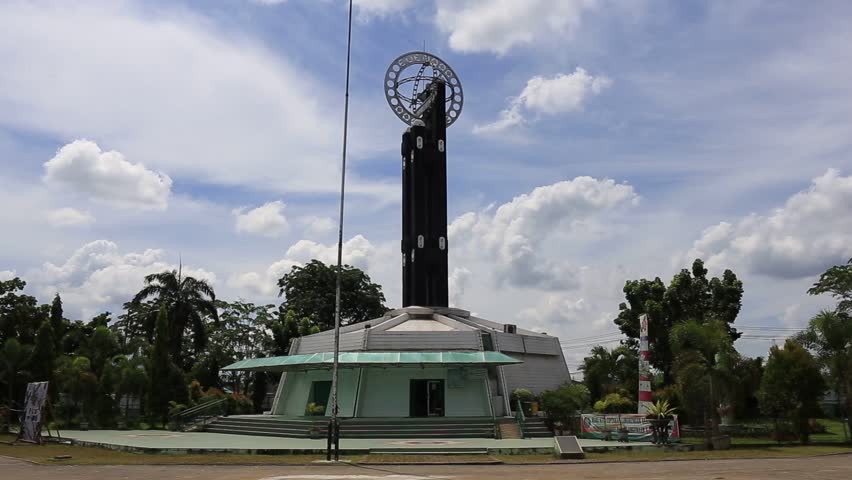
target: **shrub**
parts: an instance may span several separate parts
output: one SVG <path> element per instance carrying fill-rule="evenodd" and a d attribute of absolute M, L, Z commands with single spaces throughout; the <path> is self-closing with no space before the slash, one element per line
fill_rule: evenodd
<path fill-rule="evenodd" d="M 595 411 L 602 413 L 633 413 L 636 408 L 635 404 L 632 400 L 617 393 L 612 393 L 607 395 L 602 399 L 596 402 L 593 407 Z"/>

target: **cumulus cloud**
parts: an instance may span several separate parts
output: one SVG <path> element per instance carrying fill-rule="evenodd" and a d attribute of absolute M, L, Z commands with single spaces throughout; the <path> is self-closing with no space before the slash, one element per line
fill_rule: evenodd
<path fill-rule="evenodd" d="M 63 185 L 96 199 L 107 201 L 111 204 L 128 207 L 162 209 L 166 208 L 171 189 L 172 181 L 167 175 L 147 169 L 144 165 L 127 161 L 122 153 L 115 151 L 104 151 L 94 142 L 86 140 L 77 140 L 62 147 L 55 156 L 44 164 L 45 172 L 44 181 L 49 184 Z"/>
<path fill-rule="evenodd" d="M 448 278 L 449 300 L 449 305 L 457 307 L 462 306 L 465 290 L 469 283 L 473 273 L 469 269 L 462 267 L 454 267 Z"/>
<path fill-rule="evenodd" d="M 354 6 L 358 14 L 360 20 L 367 20 L 373 17 L 383 17 L 402 12 L 412 7 L 415 2 L 412 0 L 354 0 Z"/>
<path fill-rule="evenodd" d="M 66 207 L 50 211 L 47 214 L 47 220 L 50 225 L 57 227 L 74 227 L 91 225 L 95 220 L 94 216 L 90 213 L 85 211 L 81 211 L 70 207 Z"/>
<path fill-rule="evenodd" d="M 16 277 L 17 275 L 15 271 L 13 270 L 0 270 L 0 281 L 7 281 L 12 279 Z"/>
<path fill-rule="evenodd" d="M 301 221 L 306 227 L 307 233 L 320 234 L 324 234 L 333 231 L 337 226 L 337 222 L 329 217 L 308 216 L 301 219 Z"/>
<path fill-rule="evenodd" d="M 492 52 L 502 56 L 516 46 L 527 45 L 542 41 L 557 39 L 563 41 L 570 38 L 580 26 L 583 14 L 596 6 L 598 0 L 527 0 L 523 1 L 511 0 L 437 0 L 436 26 L 449 35 L 449 45 L 453 50 L 461 52 Z"/>
<path fill-rule="evenodd" d="M 636 205 L 639 199 L 632 186 L 616 183 L 610 179 L 600 180 L 586 176 L 536 188 L 532 192 L 518 196 L 497 208 L 496 212 L 469 212 L 455 219 L 450 225 L 448 231 L 452 255 L 459 259 L 484 255 L 493 262 L 494 276 L 498 283 L 522 287 L 538 288 L 548 290 L 577 288 L 577 272 L 575 268 L 558 260 L 542 258 L 539 254 L 541 244 L 560 230 L 571 230 L 593 215 L 625 205 Z"/>
<path fill-rule="evenodd" d="M 808 189 L 797 193 L 788 198 L 784 205 L 766 214 L 751 214 L 732 223 L 722 222 L 706 229 L 687 254 L 687 258 L 702 257 L 710 268 L 744 267 L 753 273 L 788 279 L 802 278 L 819 274 L 829 266 L 844 262 L 852 256 L 852 177 L 840 175 L 838 171 L 830 169 L 823 175 L 814 179 Z"/>
<path fill-rule="evenodd" d="M 165 253 L 159 249 L 147 249 L 141 252 L 122 253 L 116 243 L 106 240 L 97 240 L 81 246 L 65 261 L 58 264 L 47 262 L 40 268 L 27 274 L 27 278 L 36 289 L 40 298 L 49 298 L 59 291 L 69 311 L 78 311 L 83 319 L 105 309 L 116 310 L 142 288 L 145 275 L 162 271 L 175 269 L 179 266 L 165 260 Z M 210 271 L 183 266 L 182 273 L 214 283 L 217 277 Z"/>
<path fill-rule="evenodd" d="M 228 286 L 235 288 L 244 289 L 256 294 L 271 295 L 278 291 L 277 281 L 283 274 L 289 272 L 293 266 L 300 266 L 314 259 L 319 260 L 328 265 L 336 265 L 337 259 L 337 244 L 323 244 L 310 240 L 302 239 L 289 247 L 283 258 L 273 263 L 263 272 L 248 272 L 232 275 L 228 281 Z M 342 259 L 344 263 L 366 271 L 369 270 L 373 261 L 379 257 L 379 250 L 371 242 L 361 235 L 357 235 L 343 243 Z"/>
<path fill-rule="evenodd" d="M 528 80 L 527 84 L 520 94 L 510 100 L 510 105 L 499 114 L 499 118 L 494 122 L 488 124 L 475 126 L 474 133 L 494 133 L 503 131 L 508 128 L 526 123 L 525 112 L 549 115 L 582 111 L 588 98 L 598 95 L 612 84 L 612 80 L 603 75 L 595 76 L 588 73 L 585 69 L 578 67 L 572 74 L 561 73 L 551 78 L 536 76 Z"/>
<path fill-rule="evenodd" d="M 235 229 L 239 233 L 246 233 L 271 237 L 277 237 L 286 232 L 289 227 L 288 222 L 283 213 L 286 206 L 282 201 L 273 201 L 256 208 L 247 211 L 243 208 L 237 209 L 232 212 L 236 219 Z"/>
<path fill-rule="evenodd" d="M 141 161 L 150 169 L 167 171 L 172 178 L 188 178 L 198 182 L 277 192 L 337 192 L 339 152 L 336 123 L 339 106 L 326 83 L 249 34 L 226 26 L 218 19 L 168 2 L 151 5 L 137 1 L 105 2 L 71 2 L 47 0 L 39 2 L 5 1 L 0 4 L 0 123 L 15 130 L 52 138 L 76 138 L 82 133 L 96 137 L 101 145 L 110 145 L 134 162 Z M 385 199 L 399 196 L 394 185 L 364 180 L 356 170 L 350 177 L 349 191 Z M 352 128 L 371 123 L 375 110 L 353 107 Z M 369 135 L 353 135 L 353 151 L 373 152 L 382 147 L 371 141 L 358 141 Z M 381 112 L 382 121 L 393 122 Z M 61 82 L 56 78 L 61 65 Z"/>

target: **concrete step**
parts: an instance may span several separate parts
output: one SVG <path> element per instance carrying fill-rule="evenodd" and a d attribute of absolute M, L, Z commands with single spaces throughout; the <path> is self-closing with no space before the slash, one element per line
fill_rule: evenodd
<path fill-rule="evenodd" d="M 350 438 L 494 438 L 494 425 L 492 419 L 475 417 L 466 418 L 441 417 L 421 419 L 378 419 L 374 418 L 356 419 L 341 419 L 341 434 Z M 312 435 L 322 437 L 326 436 L 328 419 L 324 417 L 300 419 L 239 416 L 219 418 L 207 426 L 206 431 L 216 433 L 305 438 Z"/>

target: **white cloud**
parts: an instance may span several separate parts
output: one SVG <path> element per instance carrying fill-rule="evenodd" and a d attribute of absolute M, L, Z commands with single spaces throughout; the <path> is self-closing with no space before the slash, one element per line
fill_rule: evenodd
<path fill-rule="evenodd" d="M 462 52 L 491 52 L 502 55 L 517 46 L 526 45 L 544 41 L 564 41 L 571 38 L 580 26 L 583 14 L 597 5 L 596 0 L 454 0 L 438 0 L 435 22 L 438 28 L 449 35 L 449 45 L 454 50 Z"/>
<path fill-rule="evenodd" d="M 584 68 L 578 67 L 572 74 L 561 73 L 551 78 L 536 76 L 531 78 L 519 96 L 510 100 L 510 105 L 500 113 L 498 120 L 489 124 L 475 126 L 474 133 L 495 133 L 504 131 L 508 128 L 526 123 L 524 112 L 536 113 L 549 115 L 582 111 L 588 98 L 598 95 L 612 84 L 611 80 L 603 75 L 596 76 L 590 75 Z"/>
<path fill-rule="evenodd" d="M 90 225 L 96 221 L 94 217 L 90 212 L 82 211 L 69 207 L 65 207 L 47 212 L 47 219 L 49 224 L 56 227 L 73 227 Z"/>
<path fill-rule="evenodd" d="M 61 294 L 67 310 L 71 311 L 72 315 L 78 312 L 84 319 L 106 309 L 117 311 L 123 303 L 128 301 L 143 287 L 144 275 L 178 268 L 178 266 L 164 259 L 164 251 L 157 249 L 148 249 L 141 252 L 122 253 L 114 242 L 103 240 L 96 240 L 80 247 L 64 263 L 56 264 L 47 261 L 42 267 L 27 274 L 27 278 L 35 288 L 40 298 L 51 298 L 57 291 Z M 214 283 L 217 277 L 211 272 L 201 269 L 191 268 L 184 265 L 181 271 L 186 275 L 190 275 Z"/>
<path fill-rule="evenodd" d="M 269 237 L 278 237 L 287 231 L 289 227 L 287 220 L 283 213 L 286 206 L 282 201 L 273 201 L 256 208 L 247 211 L 243 208 L 237 209 L 232 212 L 236 218 L 235 228 L 238 233 L 244 232 Z"/>
<path fill-rule="evenodd" d="M 306 227 L 308 233 L 319 234 L 324 234 L 333 231 L 337 226 L 337 222 L 329 217 L 308 216 L 301 219 L 302 222 Z"/>
<path fill-rule="evenodd" d="M 248 272 L 232 275 L 227 282 L 230 287 L 241 289 L 260 295 L 271 295 L 278 291 L 277 281 L 282 275 L 290 271 L 293 266 L 301 266 L 315 259 L 319 260 L 328 265 L 337 265 L 337 244 L 326 245 L 309 240 L 303 239 L 289 247 L 283 258 L 271 264 L 263 273 L 253 272 Z M 384 256 L 371 242 L 361 235 L 357 235 L 343 243 L 342 259 L 344 264 L 350 265 L 366 271 L 370 269 L 374 261 Z"/>
<path fill-rule="evenodd" d="M 449 299 L 450 306 L 459 307 L 463 305 L 465 290 L 469 283 L 473 273 L 469 269 L 462 267 L 454 267 L 451 272 L 448 279 Z"/>
<path fill-rule="evenodd" d="M 3 270 L 1 271 L 0 272 L 0 281 L 7 281 L 12 279 L 16 277 L 17 275 L 15 271 L 13 270 Z"/>
<path fill-rule="evenodd" d="M 414 0 L 354 0 L 354 5 L 360 20 L 367 20 L 373 17 L 384 17 L 393 14 L 399 13 L 412 7 L 414 4 Z"/>
<path fill-rule="evenodd" d="M 271 50 L 268 46 L 215 17 L 208 17 L 172 4 L 144 5 L 136 1 L 110 2 L 68 2 L 47 0 L 35 3 L 16 0 L 0 2 L 0 97 L 0 123 L 17 130 L 55 138 L 91 137 L 154 170 L 166 170 L 172 178 L 273 192 L 337 192 L 339 175 L 338 119 L 341 106 L 324 82 L 290 62 L 286 54 Z M 348 191 L 373 197 L 395 198 L 399 191 L 392 185 L 364 180 L 353 170 Z M 353 107 L 353 124 L 363 124 L 371 114 Z M 371 142 L 366 148 L 353 136 L 353 149 L 377 150 Z"/>
<path fill-rule="evenodd" d="M 543 258 L 538 252 L 543 243 L 557 234 L 576 229 L 592 216 L 625 205 L 636 205 L 640 199 L 631 186 L 617 183 L 609 179 L 600 180 L 589 177 L 578 177 L 574 179 L 536 188 L 530 193 L 517 196 L 511 201 L 500 206 L 493 215 L 489 212 L 469 212 L 456 218 L 449 226 L 450 248 L 451 255 L 462 262 L 469 258 L 484 255 L 493 262 L 494 277 L 498 284 L 507 284 L 520 287 L 538 288 L 546 290 L 577 288 L 577 272 L 575 268 L 556 259 Z"/>
<path fill-rule="evenodd" d="M 86 140 L 77 140 L 62 147 L 55 156 L 44 164 L 45 172 L 44 180 L 49 184 L 62 185 L 115 205 L 130 207 L 162 209 L 166 208 L 171 190 L 172 180 L 166 175 L 147 169 L 144 165 L 127 161 L 123 155 L 116 151 L 103 152 L 96 143 Z"/>
<path fill-rule="evenodd" d="M 814 179 L 810 187 L 789 197 L 782 206 L 765 215 L 751 214 L 734 223 L 722 222 L 706 229 L 687 254 L 687 258 L 702 257 L 710 268 L 723 268 L 743 266 L 753 273 L 779 278 L 801 278 L 819 274 L 829 266 L 844 262 L 852 256 L 852 176 L 842 176 L 835 170 L 828 170 L 825 174 Z"/>

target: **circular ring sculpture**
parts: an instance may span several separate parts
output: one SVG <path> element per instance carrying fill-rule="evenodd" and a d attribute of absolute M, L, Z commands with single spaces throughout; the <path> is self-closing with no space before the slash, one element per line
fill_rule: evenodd
<path fill-rule="evenodd" d="M 424 102 L 423 93 L 428 85 L 436 79 L 442 81 L 446 84 L 446 123 L 447 127 L 454 123 L 460 116 L 463 104 L 463 92 L 461 83 L 456 74 L 448 64 L 436 56 L 425 52 L 414 51 L 401 55 L 391 63 L 386 72 L 384 89 L 387 102 L 398 118 L 408 125 L 412 125 L 415 120 L 419 120 L 417 112 Z"/>

